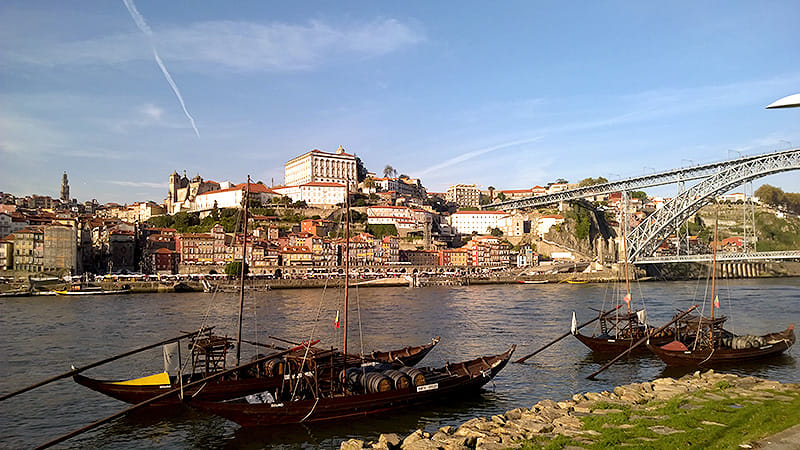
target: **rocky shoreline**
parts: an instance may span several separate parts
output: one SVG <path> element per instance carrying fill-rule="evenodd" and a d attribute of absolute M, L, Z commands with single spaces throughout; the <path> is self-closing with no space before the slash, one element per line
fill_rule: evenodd
<path fill-rule="evenodd" d="M 612 391 L 577 393 L 570 399 L 561 401 L 543 400 L 529 408 L 517 408 L 496 416 L 474 418 L 457 427 L 445 426 L 434 433 L 418 430 L 403 438 L 395 434 L 381 434 L 377 441 L 369 442 L 353 439 L 341 443 L 341 450 L 375 449 L 388 450 L 491 450 L 521 447 L 526 440 L 538 438 L 554 439 L 565 435 L 580 444 L 591 445 L 600 432 L 584 427 L 584 417 L 609 417 L 626 409 L 631 409 L 631 417 L 654 419 L 648 429 L 656 435 L 664 436 L 685 431 L 658 424 L 660 416 L 646 416 L 646 411 L 651 411 L 681 395 L 699 402 L 726 400 L 742 402 L 759 402 L 770 400 L 785 402 L 794 401 L 800 393 L 800 384 L 783 384 L 779 382 L 710 371 L 686 375 L 680 379 L 660 378 L 653 381 L 619 386 Z M 714 422 L 710 419 L 695 425 L 702 427 L 727 427 L 725 424 Z M 603 428 L 633 428 L 629 423 L 604 423 Z M 657 439 L 639 438 L 638 445 L 648 443 L 657 446 Z M 752 444 L 744 442 L 739 447 L 752 448 Z M 725 395 L 717 393 L 722 388 Z"/>

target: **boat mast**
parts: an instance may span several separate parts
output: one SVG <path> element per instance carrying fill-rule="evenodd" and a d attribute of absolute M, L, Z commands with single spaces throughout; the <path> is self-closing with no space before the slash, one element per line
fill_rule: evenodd
<path fill-rule="evenodd" d="M 242 323 L 244 300 L 245 273 L 247 242 L 248 210 L 250 177 L 248 173 L 245 189 L 244 198 L 243 227 L 243 243 L 241 267 L 240 282 L 240 299 L 238 324 L 237 345 L 236 366 L 240 366 L 242 334 Z"/>
<path fill-rule="evenodd" d="M 626 242 L 626 231 L 628 224 L 628 220 L 627 216 L 628 210 L 628 196 L 627 191 L 624 191 L 624 208 L 622 217 L 623 221 L 622 232 L 622 241 L 624 261 L 624 269 L 625 273 L 627 306 L 628 317 L 631 313 L 630 298 L 630 288 L 629 273 L 628 258 Z"/>
<path fill-rule="evenodd" d="M 349 192 L 349 176 L 346 181 L 345 217 L 345 266 L 344 289 L 344 301 L 343 324 L 343 353 L 347 355 L 347 349 L 348 303 L 349 268 L 350 227 L 349 217 L 350 213 Z"/>
<path fill-rule="evenodd" d="M 711 298 L 711 318 L 710 337 L 713 346 L 714 321 L 715 299 L 715 286 L 716 268 L 717 250 L 718 228 L 718 204 L 715 207 L 715 218 L 712 253 L 712 275 Z"/>

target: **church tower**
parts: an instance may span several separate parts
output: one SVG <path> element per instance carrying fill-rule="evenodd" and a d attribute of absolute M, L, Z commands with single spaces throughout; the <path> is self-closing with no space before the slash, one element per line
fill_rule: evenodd
<path fill-rule="evenodd" d="M 70 203 L 70 191 L 67 173 L 63 172 L 60 194 L 60 198 L 63 203 Z"/>

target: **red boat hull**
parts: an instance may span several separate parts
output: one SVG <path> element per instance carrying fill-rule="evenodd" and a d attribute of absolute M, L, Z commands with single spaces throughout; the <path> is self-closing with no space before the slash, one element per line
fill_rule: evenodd
<path fill-rule="evenodd" d="M 426 385 L 377 393 L 355 394 L 287 402 L 249 404 L 241 400 L 221 402 L 191 401 L 189 405 L 231 420 L 244 427 L 265 426 L 330 421 L 389 412 L 404 408 L 431 403 L 443 398 L 461 396 L 476 392 L 493 378 L 507 363 L 514 349 L 513 347 L 503 354 L 479 359 L 426 372 Z"/>
<path fill-rule="evenodd" d="M 648 344 L 648 348 L 669 366 L 711 367 L 715 365 L 722 365 L 740 363 L 779 355 L 789 349 L 795 342 L 794 326 L 790 327 L 783 331 L 762 336 L 769 342 L 763 346 L 743 349 L 721 348 L 707 348 L 693 350 L 679 344 L 669 344 L 666 349 L 664 345 L 657 345 L 652 342 Z M 683 347 L 681 348 L 670 349 L 670 347 Z"/>

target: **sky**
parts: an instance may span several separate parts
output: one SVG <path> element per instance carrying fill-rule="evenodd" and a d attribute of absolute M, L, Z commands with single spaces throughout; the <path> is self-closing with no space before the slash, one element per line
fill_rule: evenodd
<path fill-rule="evenodd" d="M 591 176 L 612 180 L 680 167 L 800 147 L 800 108 L 767 110 L 765 106 L 782 97 L 800 92 L 800 1 L 701 1 L 653 2 L 631 1 L 379 2 L 369 1 L 237 2 L 90 1 L 0 1 L 0 192 L 59 196 L 62 174 L 67 171 L 73 199 L 123 203 L 164 200 L 172 171 L 209 180 L 243 182 L 248 175 L 267 184 L 282 184 L 285 162 L 313 149 L 334 152 L 339 146 L 360 157 L 370 171 L 381 175 L 386 166 L 420 180 L 430 192 L 444 192 L 449 185 L 464 183 L 499 189 L 526 189 L 562 178 L 574 183 Z M 800 172 L 795 171 L 758 179 L 789 192 L 800 192 Z"/>

